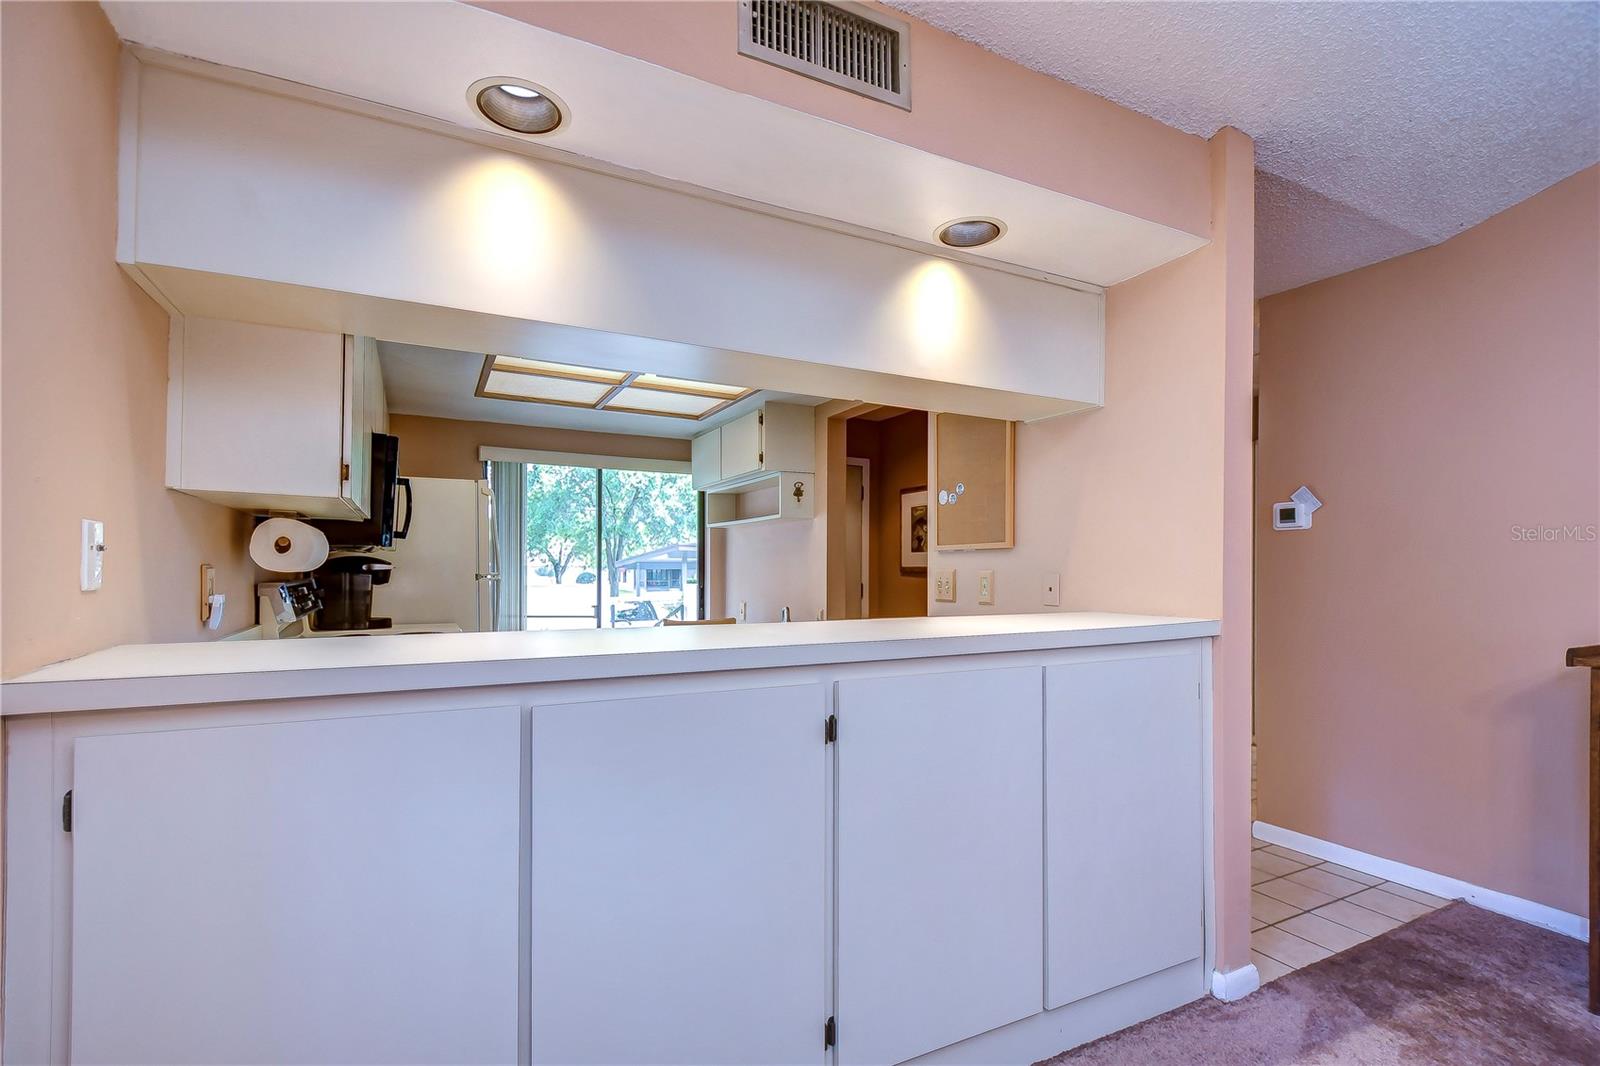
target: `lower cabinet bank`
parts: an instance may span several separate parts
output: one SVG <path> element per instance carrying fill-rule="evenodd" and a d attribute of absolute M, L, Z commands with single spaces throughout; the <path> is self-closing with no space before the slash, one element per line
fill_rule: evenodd
<path fill-rule="evenodd" d="M 474 689 L 453 689 L 37 716 L 8 720 L 6 1061 L 100 1063 L 343 1062 L 603 1064 L 1029 1062 L 1201 996 L 1206 991 L 1206 754 L 1210 640 L 1198 638 L 1112 646 Z"/>

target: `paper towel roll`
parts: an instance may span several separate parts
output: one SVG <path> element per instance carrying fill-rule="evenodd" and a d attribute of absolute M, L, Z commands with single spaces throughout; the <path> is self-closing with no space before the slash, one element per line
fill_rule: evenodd
<path fill-rule="evenodd" d="M 329 544 L 325 534 L 304 522 L 286 518 L 269 518 L 255 528 L 250 540 L 250 556 L 263 569 L 281 573 L 309 572 L 319 567 L 329 558 Z"/>

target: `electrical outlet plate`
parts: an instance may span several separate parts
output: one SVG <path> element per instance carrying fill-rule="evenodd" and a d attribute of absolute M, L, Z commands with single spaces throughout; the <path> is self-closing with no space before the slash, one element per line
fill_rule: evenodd
<path fill-rule="evenodd" d="M 210 564 L 201 563 L 200 568 L 200 615 L 202 623 L 209 622 L 213 609 L 213 602 L 212 598 L 215 594 L 215 568 Z"/>
<path fill-rule="evenodd" d="M 934 570 L 934 589 L 936 602 L 944 602 L 953 603 L 956 599 L 956 572 L 952 569 Z"/>
<path fill-rule="evenodd" d="M 1044 578 L 1042 588 L 1042 602 L 1044 606 L 1060 607 L 1060 573 L 1047 573 Z"/>
<path fill-rule="evenodd" d="M 993 606 L 995 602 L 994 589 L 994 570 L 979 570 L 977 574 L 977 601 L 980 606 Z"/>

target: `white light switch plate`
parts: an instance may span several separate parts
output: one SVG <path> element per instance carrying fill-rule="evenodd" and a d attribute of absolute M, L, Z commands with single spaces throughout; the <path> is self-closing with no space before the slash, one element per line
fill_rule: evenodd
<path fill-rule="evenodd" d="M 993 606 L 995 602 L 994 589 L 994 570 L 979 570 L 977 574 L 977 603 L 981 606 Z"/>
<path fill-rule="evenodd" d="M 955 582 L 955 571 L 951 569 L 934 571 L 934 583 L 935 601 L 952 603 L 956 601 Z"/>
<path fill-rule="evenodd" d="M 103 575 L 104 529 L 103 522 L 83 518 L 81 528 L 80 590 L 85 591 L 94 591 L 101 587 Z"/>
<path fill-rule="evenodd" d="M 1042 602 L 1044 606 L 1060 606 L 1060 573 L 1049 573 L 1044 576 L 1042 591 Z"/>

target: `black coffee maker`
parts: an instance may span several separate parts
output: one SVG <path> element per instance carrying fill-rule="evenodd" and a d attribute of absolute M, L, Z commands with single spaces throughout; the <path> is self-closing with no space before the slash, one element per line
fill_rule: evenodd
<path fill-rule="evenodd" d="M 313 573 L 313 578 L 322 595 L 323 603 L 312 619 L 312 628 L 321 631 L 353 631 L 391 628 L 393 619 L 372 617 L 372 599 L 374 586 L 388 583 L 394 567 L 392 563 L 368 554 L 353 553 L 330 557 L 325 564 Z"/>

